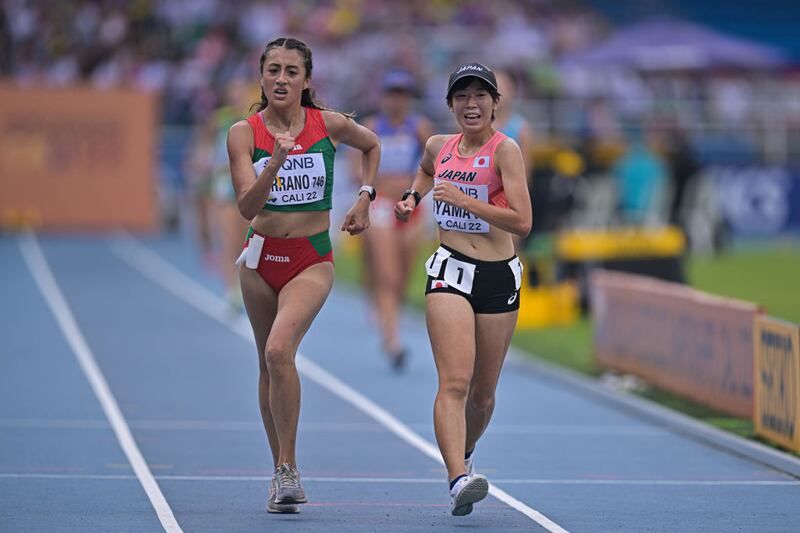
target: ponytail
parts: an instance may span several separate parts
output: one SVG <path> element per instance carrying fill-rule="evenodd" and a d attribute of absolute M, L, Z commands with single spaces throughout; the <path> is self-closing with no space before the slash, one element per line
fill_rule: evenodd
<path fill-rule="evenodd" d="M 251 114 L 255 109 L 255 113 L 258 113 L 265 109 L 269 105 L 265 94 L 262 87 L 260 90 L 261 94 L 261 98 L 260 102 L 255 103 L 250 106 L 250 110 Z"/>

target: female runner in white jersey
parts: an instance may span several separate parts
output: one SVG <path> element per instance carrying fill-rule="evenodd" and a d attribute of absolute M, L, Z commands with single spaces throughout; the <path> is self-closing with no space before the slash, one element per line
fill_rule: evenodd
<path fill-rule="evenodd" d="M 516 142 L 493 128 L 492 123 L 500 97 L 494 73 L 483 64 L 469 63 L 455 70 L 449 79 L 446 101 L 462 132 L 455 135 L 435 135 L 429 138 L 412 187 L 395 206 L 395 215 L 406 221 L 423 196 L 432 190 L 441 246 L 427 261 L 426 310 L 427 325 L 439 379 L 434 409 L 435 433 L 447 470 L 450 483 L 451 513 L 457 516 L 470 514 L 474 503 L 484 498 L 488 491 L 488 480 L 473 470 L 472 459 L 475 445 L 489 423 L 495 404 L 495 392 L 500 372 L 517 320 L 522 267 L 514 252 L 512 235 L 526 236 L 531 228 L 532 218 L 523 157 Z"/>

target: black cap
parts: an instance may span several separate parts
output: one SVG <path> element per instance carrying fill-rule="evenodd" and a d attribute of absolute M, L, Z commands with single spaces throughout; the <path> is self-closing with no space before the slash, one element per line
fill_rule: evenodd
<path fill-rule="evenodd" d="M 447 92 L 447 97 L 449 98 L 453 90 L 454 85 L 460 80 L 469 77 L 476 77 L 488 83 L 493 89 L 497 90 L 497 84 L 494 72 L 486 66 L 480 63 L 475 62 L 462 65 L 455 70 L 449 77 Z"/>

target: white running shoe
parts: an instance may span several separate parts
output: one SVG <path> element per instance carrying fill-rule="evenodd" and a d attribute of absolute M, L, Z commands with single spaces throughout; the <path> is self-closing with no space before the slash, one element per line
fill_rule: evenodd
<path fill-rule="evenodd" d="M 290 514 L 298 513 L 299 511 L 298 506 L 294 504 L 279 504 L 275 502 L 275 497 L 277 489 L 277 481 L 275 475 L 270 482 L 267 506 L 267 510 L 269 513 Z"/>
<path fill-rule="evenodd" d="M 471 513 L 473 509 L 473 504 L 485 498 L 488 493 L 489 485 L 487 478 L 480 474 L 471 474 L 459 479 L 450 491 L 451 499 L 451 514 L 454 516 L 463 516 Z"/>

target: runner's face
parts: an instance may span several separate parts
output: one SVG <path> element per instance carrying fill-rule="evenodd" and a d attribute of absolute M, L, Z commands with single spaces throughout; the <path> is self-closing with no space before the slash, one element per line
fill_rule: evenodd
<path fill-rule="evenodd" d="M 391 90 L 384 93 L 381 104 L 384 112 L 388 115 L 393 116 L 405 117 L 410 111 L 412 102 L 412 98 L 411 94 L 403 90 Z"/>
<path fill-rule="evenodd" d="M 302 90 L 307 88 L 309 84 L 304 66 L 303 58 L 300 52 L 280 47 L 271 49 L 265 58 L 261 83 L 270 106 L 278 108 L 284 107 L 299 106 L 302 94 Z"/>
<path fill-rule="evenodd" d="M 461 129 L 466 133 L 476 133 L 491 127 L 492 112 L 496 109 L 496 104 L 489 93 L 477 79 L 465 88 L 452 93 L 452 111 Z"/>

